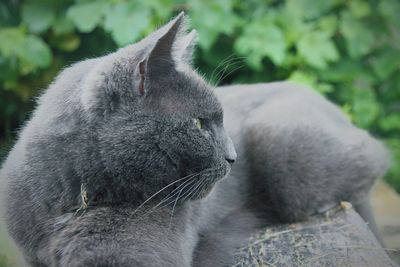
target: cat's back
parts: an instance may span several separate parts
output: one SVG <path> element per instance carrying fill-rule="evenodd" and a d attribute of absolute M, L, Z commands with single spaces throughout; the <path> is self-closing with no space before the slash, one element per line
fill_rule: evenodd
<path fill-rule="evenodd" d="M 316 132 L 334 137 L 350 145 L 364 141 L 373 144 L 376 140 L 371 137 L 365 130 L 359 128 L 352 124 L 347 115 L 344 114 L 339 107 L 326 99 L 321 95 L 311 89 L 286 82 L 276 82 L 271 83 L 248 85 L 237 85 L 220 87 L 215 91 L 223 105 L 225 111 L 224 116 L 224 123 L 229 132 L 236 143 L 240 143 L 247 132 L 266 134 L 272 136 L 285 132 L 285 137 L 291 137 L 291 133 L 298 131 L 303 131 Z"/>
<path fill-rule="evenodd" d="M 260 123 L 267 125 L 294 127 L 301 124 L 309 124 L 318 123 L 323 127 L 336 126 L 334 127 L 354 128 L 344 114 L 334 105 L 315 92 L 311 89 L 286 82 L 269 83 L 248 85 L 238 85 L 219 87 L 216 92 L 224 107 L 226 120 L 225 119 L 226 126 L 230 131 L 236 133 L 241 131 L 245 125 L 248 126 Z M 321 125 L 328 121 L 327 125 Z"/>
<path fill-rule="evenodd" d="M 264 191 L 273 205 L 279 205 L 284 219 L 297 220 L 325 205 L 330 205 L 342 200 L 358 202 L 365 197 L 376 178 L 384 174 L 389 165 L 388 154 L 384 146 L 364 130 L 356 127 L 338 107 L 311 89 L 284 82 L 276 82 L 268 84 L 240 85 L 221 87 L 216 90 L 225 110 L 224 121 L 225 126 L 237 147 L 238 156 L 237 165 L 246 166 L 248 176 Z M 231 175 L 235 177 L 235 166 Z M 301 207 L 295 203 L 304 203 Z"/>

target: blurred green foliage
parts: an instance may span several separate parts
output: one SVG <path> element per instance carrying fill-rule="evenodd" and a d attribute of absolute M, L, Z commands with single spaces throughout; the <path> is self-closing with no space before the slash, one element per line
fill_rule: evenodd
<path fill-rule="evenodd" d="M 6 267 L 10 266 L 7 261 L 7 258 L 5 256 L 1 256 L 0 254 L 0 267 Z"/>
<path fill-rule="evenodd" d="M 394 156 L 393 167 L 385 179 L 400 192 L 400 2 L 396 0 L 326 0 L 322 1 L 306 0 L 246 0 L 195 0 L 191 1 L 173 0 L 148 0 L 144 1 L 106 0 L 95 1 L 79 0 L 35 0 L 27 1 L 9 0 L 0 4 L 0 146 L 4 152 L 33 105 L 32 97 L 38 95 L 38 91 L 46 87 L 62 67 L 85 58 L 98 56 L 138 40 L 182 10 L 186 10 L 191 18 L 192 26 L 199 32 L 199 49 L 196 55 L 196 65 L 213 83 L 223 84 L 237 82 L 264 82 L 287 79 L 294 82 L 311 86 L 341 106 L 354 123 L 386 141 Z"/>

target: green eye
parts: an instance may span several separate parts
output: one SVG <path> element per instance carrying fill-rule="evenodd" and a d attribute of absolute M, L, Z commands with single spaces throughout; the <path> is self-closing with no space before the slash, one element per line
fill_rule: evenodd
<path fill-rule="evenodd" d="M 196 126 L 198 129 L 202 129 L 203 128 L 203 124 L 201 119 L 200 118 L 196 118 L 195 120 L 194 118 L 194 122 Z"/>

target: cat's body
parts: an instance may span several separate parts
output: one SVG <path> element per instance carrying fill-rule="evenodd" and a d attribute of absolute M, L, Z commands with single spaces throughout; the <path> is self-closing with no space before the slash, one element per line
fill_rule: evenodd
<path fill-rule="evenodd" d="M 267 84 L 239 85 L 217 88 L 216 92 L 223 105 L 225 113 L 225 126 L 235 144 L 238 158 L 228 177 L 219 183 L 204 202 L 224 203 L 225 206 L 206 205 L 211 218 L 221 218 L 222 223 L 206 235 L 204 244 L 200 243 L 199 254 L 200 266 L 221 266 L 220 262 L 229 261 L 230 254 L 224 255 L 223 249 L 224 243 L 238 243 L 254 229 L 262 225 L 300 221 L 305 220 L 311 215 L 323 212 L 336 206 L 342 201 L 350 201 L 380 239 L 369 206 L 369 192 L 376 178 L 382 176 L 388 167 L 388 154 L 384 147 L 363 130 L 356 128 L 337 107 L 312 90 L 286 82 L 277 82 Z M 218 251 L 220 256 L 211 257 Z M 216 207 L 213 212 L 208 207 Z"/>
<path fill-rule="evenodd" d="M 224 123 L 235 144 L 238 156 L 230 175 L 225 177 L 236 158 L 236 152 L 222 125 L 222 107 L 209 86 L 189 67 L 187 58 L 192 46 L 193 33 L 183 37 L 181 15 L 139 43 L 101 58 L 81 62 L 65 70 L 40 99 L 38 107 L 20 135 L 19 139 L 3 166 L 0 176 L 8 179 L 6 214 L 9 230 L 31 264 L 38 266 L 216 266 L 228 263 L 230 254 L 255 228 L 278 222 L 302 220 L 343 200 L 362 205 L 375 179 L 387 169 L 387 156 L 384 147 L 363 131 L 353 126 L 336 107 L 312 91 L 284 83 L 264 85 L 223 87 L 216 90 L 224 109 Z"/>
<path fill-rule="evenodd" d="M 332 207 L 344 200 L 357 204 L 362 203 L 377 177 L 383 175 L 388 166 L 387 152 L 380 142 L 373 139 L 366 131 L 356 128 L 338 107 L 310 89 L 284 82 L 277 82 L 268 84 L 227 86 L 217 89 L 217 94 L 223 105 L 225 112 L 225 126 L 234 141 L 239 159 L 233 167 L 230 175 L 243 177 L 243 169 L 247 170 L 246 176 L 250 183 L 250 193 L 258 197 L 263 195 L 283 222 L 305 219 L 310 215 Z"/>

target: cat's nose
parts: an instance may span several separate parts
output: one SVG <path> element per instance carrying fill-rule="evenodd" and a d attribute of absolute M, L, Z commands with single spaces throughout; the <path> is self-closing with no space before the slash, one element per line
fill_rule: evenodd
<path fill-rule="evenodd" d="M 237 158 L 237 154 L 234 147 L 232 142 L 229 137 L 230 144 L 227 148 L 225 154 L 225 160 L 232 165 L 236 160 Z"/>
<path fill-rule="evenodd" d="M 232 165 L 236 160 L 237 158 L 237 154 L 235 148 L 231 139 L 228 135 L 225 134 L 225 157 L 226 161 Z"/>
<path fill-rule="evenodd" d="M 231 164 L 231 165 L 236 161 L 236 157 L 234 158 L 225 158 L 227 162 Z"/>

